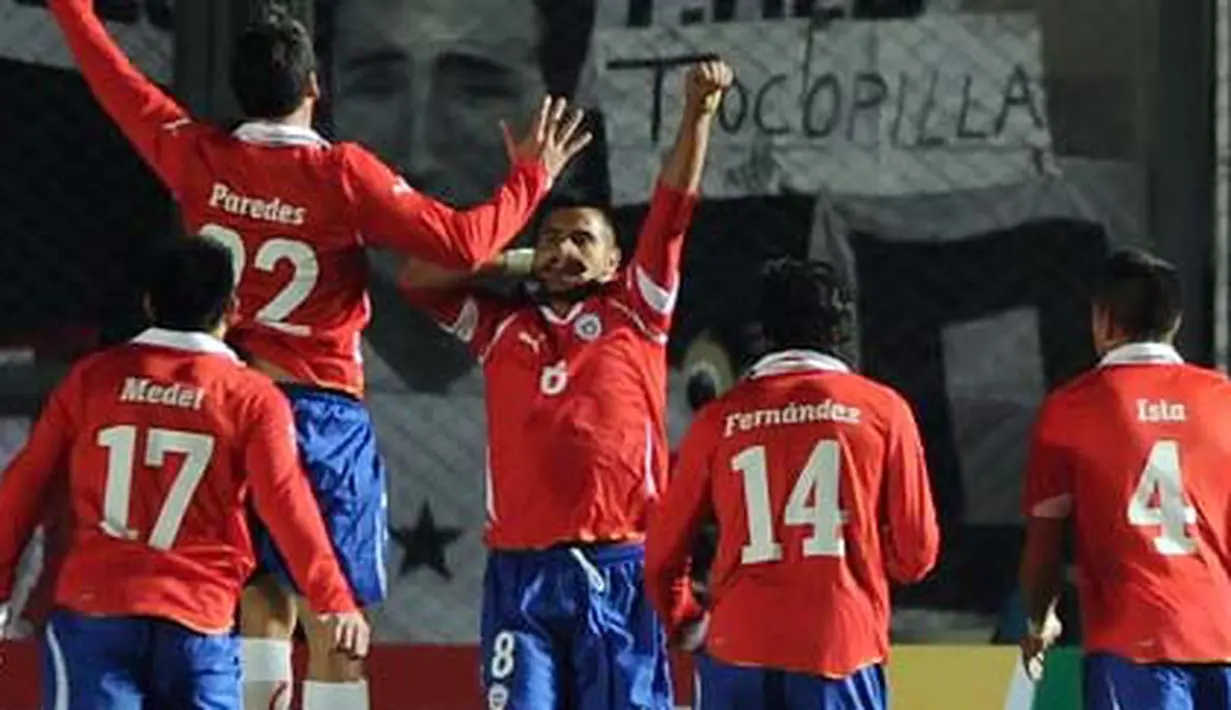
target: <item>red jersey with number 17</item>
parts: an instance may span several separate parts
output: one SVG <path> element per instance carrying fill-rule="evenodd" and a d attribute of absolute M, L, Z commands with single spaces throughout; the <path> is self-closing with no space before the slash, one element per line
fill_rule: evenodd
<path fill-rule="evenodd" d="M 1070 519 L 1073 525 L 1085 648 L 1144 663 L 1231 663 L 1231 514 L 1231 383 L 1220 373 L 1185 364 L 1173 348 L 1162 343 L 1134 343 L 1109 352 L 1097 368 L 1051 394 L 1044 403 L 1035 426 L 1027 465 L 1024 513 L 1037 518 Z"/>
<path fill-rule="evenodd" d="M 940 537 L 919 433 L 908 405 L 892 389 L 850 372 L 840 360 L 815 351 L 783 351 L 761 359 L 742 382 L 701 410 L 683 441 L 671 484 L 652 518 L 647 543 L 647 588 L 651 601 L 677 637 L 683 624 L 700 615 L 688 585 L 678 583 L 703 522 L 715 518 L 719 529 L 718 547 L 710 575 L 711 607 L 705 652 L 722 662 L 840 678 L 886 659 L 889 651 L 889 579 L 904 583 L 919 581 L 936 562 Z"/>
<path fill-rule="evenodd" d="M 11 597 L 15 567 L 43 512 L 67 475 L 68 513 L 54 591 L 54 605 L 90 615 L 163 617 L 205 634 L 230 629 L 240 592 L 255 564 L 246 520 L 249 497 L 286 558 L 292 574 L 317 612 L 346 612 L 355 608 L 307 481 L 299 466 L 289 403 L 270 379 L 244 366 L 223 343 L 205 334 L 149 329 L 132 342 L 83 359 L 52 394 L 27 443 L 0 480 L 0 604 Z"/>
<path fill-rule="evenodd" d="M 420 194 L 361 146 L 345 143 L 332 145 L 310 129 L 275 123 L 249 122 L 230 133 L 194 120 L 126 60 L 92 10 L 92 0 L 52 0 L 51 6 L 94 94 L 134 146 L 172 192 L 180 206 L 187 232 L 214 238 L 232 250 L 237 268 L 240 320 L 232 329 L 232 340 L 244 352 L 270 362 L 297 379 L 361 394 L 363 383 L 359 336 L 370 320 L 366 246 L 389 247 L 452 269 L 471 270 L 491 258 L 520 231 L 550 186 L 545 168 L 539 161 L 517 163 L 492 201 L 469 210 L 456 210 Z"/>

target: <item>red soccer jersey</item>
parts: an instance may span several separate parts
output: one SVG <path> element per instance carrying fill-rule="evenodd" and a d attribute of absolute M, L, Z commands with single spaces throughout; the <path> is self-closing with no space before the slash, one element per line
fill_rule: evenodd
<path fill-rule="evenodd" d="M 55 577 L 55 605 L 87 614 L 150 616 L 169 619 L 205 634 L 229 629 L 241 589 L 254 567 L 245 508 L 250 491 L 257 512 L 268 525 L 296 578 L 316 611 L 348 611 L 356 608 L 328 539 L 308 483 L 299 468 L 290 409 L 285 398 L 268 378 L 244 367 L 224 344 L 206 335 L 150 329 L 129 344 L 91 356 L 76 366 L 52 395 L 23 449 L 0 480 L 0 601 L 11 595 L 15 567 L 60 476 L 67 472 L 69 507 L 66 548 Z"/>
<path fill-rule="evenodd" d="M 488 545 L 498 549 L 538 549 L 565 542 L 639 540 L 643 537 L 647 503 L 656 498 L 666 480 L 668 450 L 665 441 L 666 343 L 678 287 L 680 252 L 696 199 L 695 195 L 661 186 L 656 191 L 631 263 L 601 292 L 579 303 L 564 317 L 548 309 L 466 294 L 408 291 L 411 302 L 428 310 L 444 328 L 466 343 L 485 368 L 488 429 Z"/>
<path fill-rule="evenodd" d="M 1119 348 L 1106 355 L 1099 367 L 1048 396 L 1035 425 L 1028 461 L 1024 507 L 1027 516 L 1072 519 L 1085 648 L 1091 652 L 1111 653 L 1138 662 L 1231 663 L 1231 481 L 1226 474 L 1231 455 L 1231 385 L 1223 374 L 1184 364 L 1171 346 L 1140 342 Z"/>
<path fill-rule="evenodd" d="M 361 394 L 363 383 L 359 336 L 370 320 L 366 245 L 394 248 L 446 267 L 469 270 L 492 258 L 521 229 L 550 185 L 542 163 L 518 163 L 491 203 L 466 211 L 456 211 L 419 193 L 362 147 L 347 143 L 332 145 L 309 129 L 262 122 L 245 123 L 232 133 L 195 121 L 128 63 L 90 8 L 93 0 L 53 0 L 50 4 L 97 99 L 178 200 L 188 233 L 212 237 L 232 250 L 239 278 L 240 321 L 233 329 L 233 341 L 248 354 L 269 361 L 300 380 Z"/>
<path fill-rule="evenodd" d="M 682 444 L 674 478 L 651 524 L 647 552 L 647 586 L 650 598 L 676 637 L 682 623 L 698 616 L 688 588 L 678 583 L 701 525 L 713 516 L 719 527 L 718 549 L 710 574 L 711 608 L 706 651 L 720 661 L 838 678 L 888 658 L 889 579 L 904 583 L 919 581 L 936 562 L 939 540 L 927 469 L 917 427 L 907 403 L 891 389 L 849 372 L 840 360 L 815 352 L 787 351 L 764 357 L 740 384 L 701 410 Z"/>

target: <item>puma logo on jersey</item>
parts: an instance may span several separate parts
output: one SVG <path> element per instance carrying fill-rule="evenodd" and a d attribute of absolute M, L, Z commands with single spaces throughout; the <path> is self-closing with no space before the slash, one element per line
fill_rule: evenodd
<path fill-rule="evenodd" d="M 287 203 L 276 197 L 271 200 L 249 197 L 233 192 L 225 183 L 215 182 L 212 187 L 209 203 L 210 208 L 220 209 L 230 214 L 263 221 L 293 226 L 302 226 L 306 220 L 307 209 Z"/>
<path fill-rule="evenodd" d="M 126 377 L 119 399 L 121 402 L 158 405 L 185 409 L 200 410 L 205 393 L 203 389 L 182 383 L 158 384 L 148 378 Z"/>
<path fill-rule="evenodd" d="M 1147 399 L 1136 399 L 1137 417 L 1140 422 L 1152 423 L 1175 422 L 1186 422 L 1186 408 L 1184 404 L 1171 402 L 1164 399 L 1151 400 Z"/>
<path fill-rule="evenodd" d="M 520 331 L 518 334 L 518 339 L 529 347 L 536 355 L 540 354 L 543 337 L 541 335 L 537 337 L 525 331 Z"/>

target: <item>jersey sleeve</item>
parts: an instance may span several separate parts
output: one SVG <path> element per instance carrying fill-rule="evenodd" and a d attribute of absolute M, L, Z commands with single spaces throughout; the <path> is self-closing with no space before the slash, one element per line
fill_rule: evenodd
<path fill-rule="evenodd" d="M 419 289 L 402 286 L 401 292 L 410 305 L 426 313 L 443 330 L 460 340 L 481 364 L 485 362 L 490 350 L 516 313 L 515 308 L 510 304 L 503 303 L 498 299 L 481 295 L 464 288 L 438 289 Z"/>
<path fill-rule="evenodd" d="M 526 224 L 550 188 L 547 170 L 540 161 L 520 161 L 514 164 L 506 180 L 490 201 L 469 209 L 456 209 L 420 193 L 369 152 L 357 146 L 350 146 L 345 156 L 345 182 L 361 238 L 370 246 L 386 247 L 452 269 L 472 271 L 491 259 L 513 240 Z"/>
<path fill-rule="evenodd" d="M 74 419 L 71 410 L 77 378 L 72 374 L 52 394 L 35 424 L 25 445 L 0 477 L 0 603 L 10 600 L 13 590 L 16 568 L 35 529 L 44 518 L 48 494 L 52 490 L 55 477 L 66 475 L 69 454 L 74 433 Z"/>
<path fill-rule="evenodd" d="M 1028 518 L 1066 519 L 1071 513 L 1073 500 L 1071 472 L 1064 449 L 1056 435 L 1059 409 L 1054 398 L 1048 398 L 1042 407 L 1032 430 L 1027 456 L 1023 501 L 1023 513 Z"/>
<path fill-rule="evenodd" d="M 649 210 L 641 229 L 633 256 L 624 274 L 624 285 L 633 308 L 650 338 L 664 342 L 669 332 L 679 290 L 681 261 L 685 237 L 698 199 L 696 194 L 664 185 L 660 183 L 654 191 Z"/>
<path fill-rule="evenodd" d="M 697 420 L 681 443 L 675 468 L 665 495 L 651 513 L 647 536 L 646 563 L 646 589 L 651 602 L 667 626 L 669 636 L 675 638 L 684 627 L 702 615 L 702 610 L 693 593 L 689 574 L 691 554 L 703 523 L 713 515 L 709 461 L 713 438 L 706 420 Z"/>
<path fill-rule="evenodd" d="M 256 393 L 251 401 L 243 453 L 244 470 L 248 472 L 254 506 L 258 515 L 269 530 L 295 581 L 304 592 L 313 611 L 320 613 L 353 611 L 357 607 L 342 573 L 306 476 L 300 467 L 291 412 L 288 403 L 271 386 Z"/>
<path fill-rule="evenodd" d="M 918 582 L 932 569 L 939 557 L 940 533 L 936 518 L 929 473 L 918 427 L 909 405 L 895 394 L 893 401 L 886 449 L 884 501 L 885 518 L 882 522 L 886 569 L 892 579 L 902 584 Z"/>
<path fill-rule="evenodd" d="M 50 0 L 50 8 L 64 33 L 67 43 L 95 97 L 141 156 L 172 192 L 178 194 L 184 173 L 184 155 L 194 125 L 185 110 L 170 98 L 130 62 L 108 33 L 104 25 L 93 10 L 93 0 Z"/>

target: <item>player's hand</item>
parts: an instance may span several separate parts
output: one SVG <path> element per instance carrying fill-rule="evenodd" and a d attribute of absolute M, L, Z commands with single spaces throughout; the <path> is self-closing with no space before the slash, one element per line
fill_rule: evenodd
<path fill-rule="evenodd" d="M 371 631 L 368 623 L 362 613 L 358 611 L 342 613 L 326 614 L 321 617 L 322 622 L 330 629 L 335 651 L 355 659 L 365 658 L 369 653 Z"/>
<path fill-rule="evenodd" d="M 685 624 L 680 630 L 678 644 L 681 650 L 690 653 L 699 652 L 704 646 L 708 631 L 710 616 L 707 611 L 701 618 Z"/>
<path fill-rule="evenodd" d="M 1061 621 L 1054 612 L 1049 612 L 1043 623 L 1037 627 L 1031 628 L 1023 638 L 1021 644 L 1022 659 L 1026 674 L 1029 679 L 1037 682 L 1043 674 L 1045 655 L 1061 636 L 1063 629 Z"/>
<path fill-rule="evenodd" d="M 591 131 L 581 129 L 585 111 L 574 108 L 570 112 L 566 98 L 548 96 L 544 98 L 533 121 L 526 134 L 519 139 L 514 137 L 506 122 L 500 123 L 508 156 L 511 162 L 522 160 L 534 160 L 541 161 L 553 182 L 572 159 L 593 140 Z"/>
<path fill-rule="evenodd" d="M 727 63 L 719 59 L 710 59 L 694 65 L 687 75 L 686 84 L 686 105 L 693 115 L 704 116 L 713 115 L 719 108 L 723 94 L 730 86 L 734 79 L 733 70 Z"/>

